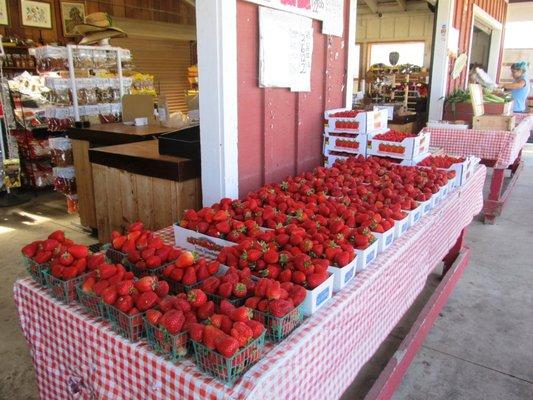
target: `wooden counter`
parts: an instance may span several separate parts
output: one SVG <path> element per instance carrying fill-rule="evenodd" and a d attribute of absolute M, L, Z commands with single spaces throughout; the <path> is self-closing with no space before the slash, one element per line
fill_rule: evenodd
<path fill-rule="evenodd" d="M 77 183 L 78 201 L 78 207 L 80 218 L 80 223 L 85 226 L 93 229 L 97 228 L 93 182 L 92 169 L 89 159 L 89 149 L 103 146 L 107 146 L 151 140 L 164 133 L 175 131 L 175 129 L 167 128 L 159 125 L 135 126 L 126 125 L 122 123 L 112 123 L 110 124 L 102 124 L 92 125 L 86 128 L 73 128 L 69 129 L 68 135 L 72 142 L 72 146 L 76 179 Z"/>
<path fill-rule="evenodd" d="M 142 220 L 147 228 L 156 230 L 168 226 L 177 221 L 185 209 L 201 207 L 200 162 L 178 157 L 159 155 L 157 139 L 148 141 L 137 142 L 93 149 L 89 151 L 94 189 L 96 226 L 98 230 L 98 238 L 100 242 L 108 242 L 112 230 L 120 230 L 133 221 Z"/>

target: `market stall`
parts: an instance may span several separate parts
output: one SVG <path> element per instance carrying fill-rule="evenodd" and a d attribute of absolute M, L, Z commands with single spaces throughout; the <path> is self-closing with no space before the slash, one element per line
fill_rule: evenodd
<path fill-rule="evenodd" d="M 127 398 L 149 397 L 159 399 L 182 398 L 284 398 L 292 396 L 298 398 L 318 399 L 339 397 L 363 365 L 369 359 L 422 290 L 428 275 L 453 247 L 465 228 L 481 208 L 485 167 L 479 167 L 471 179 L 462 187 L 453 192 L 436 208 L 425 216 L 390 248 L 379 256 L 374 263 L 338 293 L 282 343 L 267 345 L 262 359 L 231 388 L 203 374 L 187 358 L 173 364 L 152 353 L 143 342 L 132 343 L 120 337 L 110 329 L 109 324 L 90 317 L 77 306 L 68 306 L 54 299 L 45 291 L 27 279 L 16 282 L 15 294 L 24 333 L 32 349 L 42 398 L 61 398 L 73 393 L 97 393 L 101 396 Z M 169 244 L 175 243 L 171 227 L 158 233 Z"/>
<path fill-rule="evenodd" d="M 501 214 L 502 209 L 518 178 L 523 165 L 521 158 L 521 152 L 530 137 L 530 133 L 533 128 L 533 117 L 527 114 L 515 114 L 517 125 L 512 131 L 496 130 L 453 129 L 433 128 L 426 128 L 422 131 L 431 133 L 431 145 L 443 148 L 447 153 L 462 156 L 473 155 L 481 159 L 482 163 L 493 169 L 489 194 L 484 203 L 483 214 L 485 223 L 492 224 L 497 216 Z M 511 179 L 504 192 L 503 189 L 506 169 L 511 169 Z"/>

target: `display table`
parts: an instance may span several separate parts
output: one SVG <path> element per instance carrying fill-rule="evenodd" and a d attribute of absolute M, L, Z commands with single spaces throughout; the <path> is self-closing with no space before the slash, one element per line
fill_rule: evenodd
<path fill-rule="evenodd" d="M 53 299 L 28 278 L 15 282 L 14 293 L 23 331 L 31 348 L 41 399 L 86 398 L 119 399 L 327 399 L 338 398 L 354 379 L 364 364 L 368 361 L 421 292 L 431 271 L 454 249 L 458 252 L 465 228 L 482 208 L 483 200 L 482 192 L 486 171 L 485 166 L 479 166 L 475 173 L 464 185 L 448 195 L 439 206 L 424 217 L 365 270 L 285 340 L 277 345 L 267 343 L 264 357 L 231 388 L 205 375 L 196 368 L 190 358 L 173 364 L 157 356 L 143 342 L 132 344 L 111 331 L 108 324 L 91 318 L 77 306 L 67 306 Z M 161 236 L 173 242 L 172 228 L 160 232 Z M 450 266 L 453 260 L 447 259 L 446 266 Z M 435 318 L 440 309 L 434 308 Z M 79 397 L 73 397 L 75 391 Z"/>
<path fill-rule="evenodd" d="M 521 151 L 527 142 L 533 127 L 533 116 L 526 114 L 515 114 L 517 125 L 513 131 L 489 131 L 468 129 L 464 130 L 432 128 L 426 128 L 422 130 L 431 133 L 431 146 L 437 146 L 443 148 L 445 153 L 458 156 L 475 156 L 481 159 L 482 164 L 494 168 L 488 197 L 485 201 L 483 211 L 484 222 L 489 224 L 493 223 L 496 217 L 501 214 L 501 210 L 513 188 L 523 167 L 521 159 Z M 512 178 L 506 190 L 502 192 L 504 179 L 504 173 L 506 169 L 510 169 Z"/>
<path fill-rule="evenodd" d="M 201 205 L 200 161 L 159 154 L 157 139 L 96 148 L 89 151 L 89 160 L 91 164 L 94 194 L 98 201 L 95 205 L 95 210 L 98 238 L 101 243 L 108 241 L 113 230 L 122 231 L 128 224 L 142 219 L 147 229 L 156 230 L 169 226 L 180 218 L 186 208 L 199 209 Z"/>

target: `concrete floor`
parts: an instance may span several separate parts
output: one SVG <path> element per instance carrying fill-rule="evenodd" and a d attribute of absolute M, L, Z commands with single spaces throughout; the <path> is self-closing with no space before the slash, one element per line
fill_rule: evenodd
<path fill-rule="evenodd" d="M 475 220 L 469 229 L 468 243 L 472 250 L 472 260 L 412 364 L 401 385 L 394 396 L 394 400 L 529 400 L 533 398 L 533 241 L 533 145 L 528 145 L 524 154 L 526 167 L 502 215 L 493 226 L 486 226 Z M 40 195 L 23 206 L 0 210 L 0 265 L 4 278 L 0 282 L 0 399 L 29 400 L 38 398 L 30 356 L 18 325 L 16 312 L 12 297 L 12 285 L 15 280 L 25 275 L 18 252 L 21 246 L 56 229 L 65 229 L 69 237 L 88 245 L 97 241 L 73 225 L 78 218 L 65 214 L 64 198 L 54 193 Z M 362 398 L 406 333 L 416 314 L 438 281 L 437 274 L 430 276 L 426 289 L 413 308 L 413 312 L 403 319 L 345 394 L 342 399 L 358 399 Z"/>

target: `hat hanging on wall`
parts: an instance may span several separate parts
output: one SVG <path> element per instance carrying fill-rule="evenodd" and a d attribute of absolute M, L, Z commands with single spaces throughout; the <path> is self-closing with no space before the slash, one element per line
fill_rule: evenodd
<path fill-rule="evenodd" d="M 75 31 L 79 34 L 84 36 L 79 44 L 94 44 L 106 39 L 122 37 L 126 37 L 127 35 L 124 31 L 116 27 L 112 26 L 112 21 L 110 17 L 107 13 L 99 12 L 88 14 L 85 18 L 85 23 L 75 27 Z"/>

